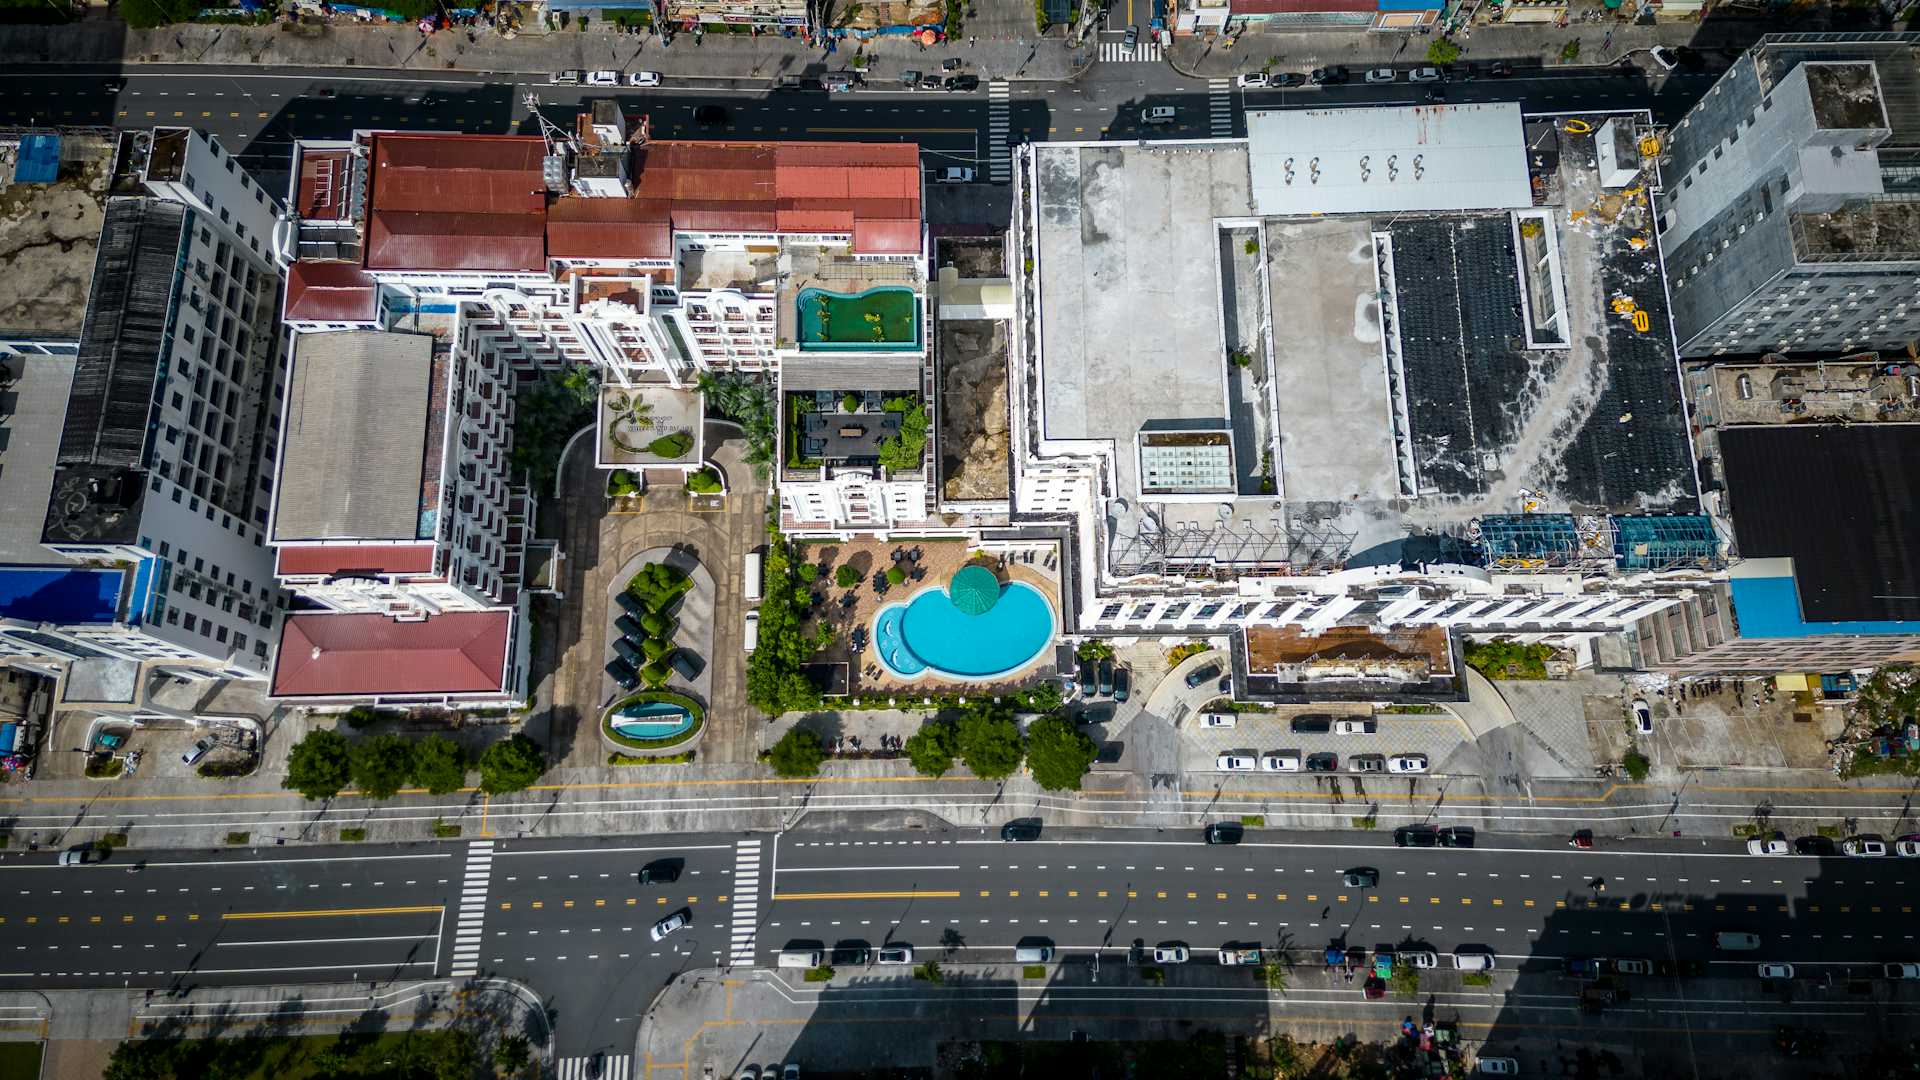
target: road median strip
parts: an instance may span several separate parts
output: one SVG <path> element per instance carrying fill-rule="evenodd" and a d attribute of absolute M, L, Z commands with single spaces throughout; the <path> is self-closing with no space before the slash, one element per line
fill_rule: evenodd
<path fill-rule="evenodd" d="M 961 894 L 956 890 L 937 891 L 915 890 L 852 892 L 823 892 L 801 893 L 781 892 L 773 896 L 773 901 L 821 900 L 899 899 L 922 898 L 958 898 Z"/>
<path fill-rule="evenodd" d="M 363 916 L 380 915 L 437 913 L 444 910 L 444 905 L 423 905 L 415 906 L 326 909 L 270 912 L 229 912 L 222 915 L 225 920 L 247 920 Z"/>

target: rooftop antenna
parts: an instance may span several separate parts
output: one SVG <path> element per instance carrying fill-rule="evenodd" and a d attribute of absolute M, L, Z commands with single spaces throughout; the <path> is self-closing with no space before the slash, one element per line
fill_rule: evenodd
<path fill-rule="evenodd" d="M 561 145 L 576 153 L 578 149 L 573 136 L 547 119 L 540 111 L 541 103 L 538 94 L 529 90 L 524 99 L 524 103 L 533 118 L 537 121 L 550 148 L 557 150 Z"/>

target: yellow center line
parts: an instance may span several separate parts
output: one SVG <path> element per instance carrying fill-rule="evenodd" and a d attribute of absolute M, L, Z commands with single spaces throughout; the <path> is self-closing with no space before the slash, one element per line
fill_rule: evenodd
<path fill-rule="evenodd" d="M 903 899 L 916 898 L 958 898 L 961 894 L 956 890 L 944 891 L 903 890 L 897 891 L 852 892 L 778 893 L 772 898 L 776 901 L 817 900 Z"/>
<path fill-rule="evenodd" d="M 222 915 L 224 920 L 248 920 L 363 916 L 376 915 L 438 913 L 445 909 L 442 905 L 381 907 L 254 912 L 229 912 Z"/>

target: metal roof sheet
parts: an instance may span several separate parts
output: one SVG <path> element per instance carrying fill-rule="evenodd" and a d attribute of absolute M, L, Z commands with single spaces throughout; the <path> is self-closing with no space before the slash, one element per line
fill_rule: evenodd
<path fill-rule="evenodd" d="M 1253 196 L 1256 210 L 1262 216 L 1530 208 L 1532 197 L 1520 110 L 1516 102 L 1426 106 L 1253 111 L 1247 114 Z"/>
<path fill-rule="evenodd" d="M 338 697 L 427 694 L 484 694 L 504 691 L 513 613 L 506 610 L 443 613 L 418 622 L 402 622 L 374 613 L 302 613 L 288 616 L 284 622 L 272 682 L 273 697 Z"/>
<path fill-rule="evenodd" d="M 295 261 L 289 270 L 286 290 L 285 319 L 318 322 L 365 322 L 375 320 L 378 312 L 378 284 L 358 267 L 348 263 L 309 261 Z"/>
<path fill-rule="evenodd" d="M 535 136 L 447 135 L 384 133 L 374 136 L 372 207 L 383 210 L 461 212 L 496 214 L 537 213 L 545 208 L 545 189 L 543 173 L 544 140 Z"/>
<path fill-rule="evenodd" d="M 300 219 L 318 221 L 344 221 L 350 214 L 351 152 L 344 149 L 319 151 L 300 150 L 300 174 L 296 197 L 295 212 Z"/>
<path fill-rule="evenodd" d="M 276 574 L 280 576 L 327 576 L 356 573 L 401 574 L 427 574 L 433 571 L 436 545 L 432 543 L 414 544 L 340 544 L 286 545 L 278 547 L 276 553 Z"/>
<path fill-rule="evenodd" d="M 914 254 L 921 250 L 921 224 L 918 218 L 906 219 L 863 219 L 856 221 L 852 236 L 852 248 L 860 254 Z"/>
<path fill-rule="evenodd" d="M 537 271 L 545 268 L 544 215 L 512 215 L 461 213 L 400 212 L 376 210 L 370 216 L 365 262 L 369 269 L 495 270 Z"/>
<path fill-rule="evenodd" d="M 555 201 L 548 214 L 547 233 L 548 255 L 553 258 L 663 258 L 672 256 L 671 225 L 668 216 L 672 204 L 659 200 L 570 197 Z"/>

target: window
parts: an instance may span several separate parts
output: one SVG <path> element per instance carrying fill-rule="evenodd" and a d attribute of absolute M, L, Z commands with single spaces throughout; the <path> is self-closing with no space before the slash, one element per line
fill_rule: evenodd
<path fill-rule="evenodd" d="M 183 616 L 182 623 L 183 628 L 188 631 L 195 631 L 197 621 L 194 615 L 188 613 Z"/>

